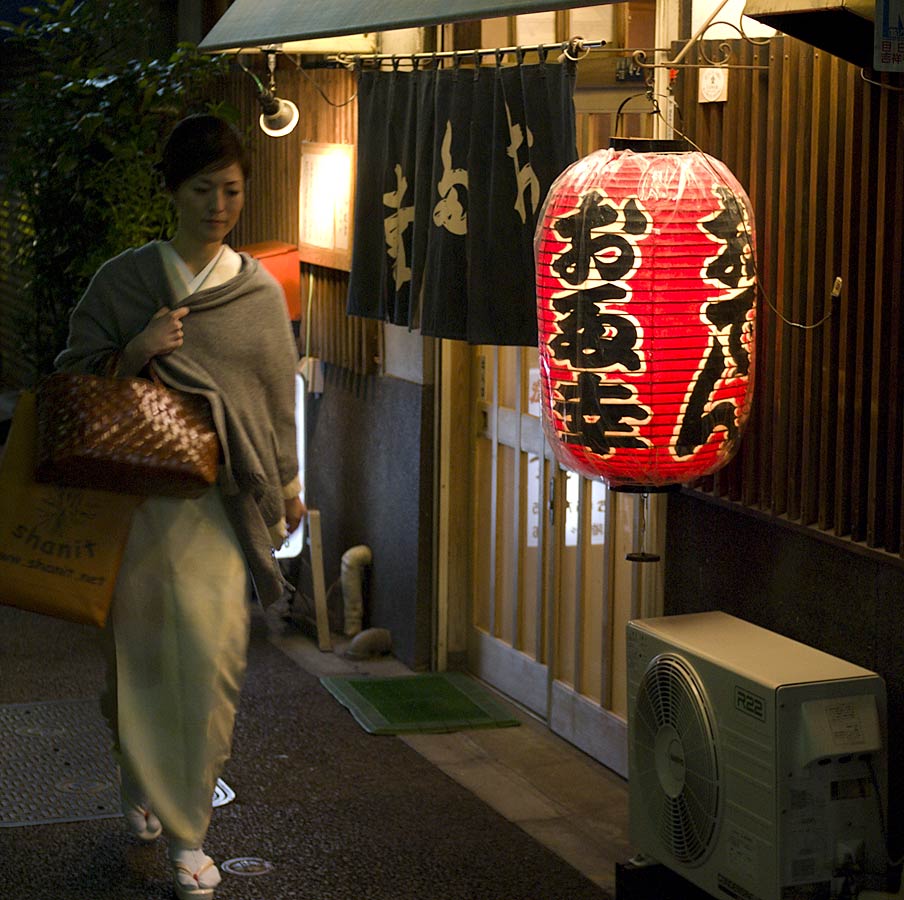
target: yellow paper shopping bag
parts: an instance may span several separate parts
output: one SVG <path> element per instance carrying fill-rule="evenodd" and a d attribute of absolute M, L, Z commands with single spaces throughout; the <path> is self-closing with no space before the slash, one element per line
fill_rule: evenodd
<path fill-rule="evenodd" d="M 134 510 L 142 497 L 36 483 L 33 479 L 36 431 L 34 393 L 21 393 L 0 465 L 0 603 L 67 620 L 104 626 Z"/>

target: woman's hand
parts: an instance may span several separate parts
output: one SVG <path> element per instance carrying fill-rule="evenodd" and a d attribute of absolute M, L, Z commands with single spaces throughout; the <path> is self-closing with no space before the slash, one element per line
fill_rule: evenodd
<path fill-rule="evenodd" d="M 173 310 L 167 307 L 163 307 L 155 314 L 146 327 L 136 338 L 141 341 L 142 348 L 147 352 L 149 360 L 155 356 L 167 354 L 182 346 L 184 338 L 182 320 L 190 311 L 188 307 L 183 307 Z"/>
<path fill-rule="evenodd" d="M 299 526 L 302 519 L 306 514 L 307 510 L 305 505 L 300 498 L 297 496 L 284 501 L 286 522 L 289 533 L 294 532 Z"/>
<path fill-rule="evenodd" d="M 182 320 L 190 311 L 187 306 L 172 310 L 166 306 L 157 311 L 143 331 L 134 337 L 126 346 L 123 352 L 123 362 L 120 366 L 120 371 L 126 374 L 135 374 L 145 367 L 154 357 L 170 353 L 182 346 L 184 340 Z"/>

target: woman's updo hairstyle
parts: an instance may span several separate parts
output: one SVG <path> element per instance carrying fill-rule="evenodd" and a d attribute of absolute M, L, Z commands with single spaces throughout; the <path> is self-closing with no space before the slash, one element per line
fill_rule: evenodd
<path fill-rule="evenodd" d="M 160 167 L 167 189 L 173 193 L 187 180 L 201 173 L 214 172 L 233 164 L 239 165 L 246 180 L 251 172 L 247 152 L 236 130 L 228 123 L 216 116 L 201 114 L 190 116 L 180 121 L 173 129 L 164 147 Z"/>

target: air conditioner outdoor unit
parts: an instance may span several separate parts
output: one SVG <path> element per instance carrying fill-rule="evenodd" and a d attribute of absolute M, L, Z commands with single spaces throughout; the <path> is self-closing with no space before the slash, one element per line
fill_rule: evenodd
<path fill-rule="evenodd" d="M 877 674 L 724 613 L 714 612 L 631 621 L 627 625 L 629 797 L 631 842 L 643 858 L 660 863 L 713 896 L 735 900 L 818 900 L 855 895 L 860 888 L 883 889 L 887 862 L 884 813 L 887 779 L 885 684 Z"/>

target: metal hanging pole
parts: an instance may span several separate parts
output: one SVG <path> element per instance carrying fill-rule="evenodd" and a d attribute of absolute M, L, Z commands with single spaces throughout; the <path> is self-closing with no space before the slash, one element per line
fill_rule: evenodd
<path fill-rule="evenodd" d="M 728 0 L 722 0 L 696 32 L 673 60 L 665 60 L 660 63 L 666 66 L 674 66 L 680 63 L 693 45 L 699 40 L 727 4 Z"/>
<path fill-rule="evenodd" d="M 408 54 L 358 54 L 347 56 L 343 54 L 328 58 L 350 68 L 360 63 L 381 63 L 385 61 L 396 63 L 403 61 L 446 59 L 462 59 L 492 56 L 500 57 L 512 53 L 547 53 L 560 50 L 560 59 L 564 58 L 576 62 L 585 57 L 591 50 L 603 48 L 608 43 L 604 40 L 587 41 L 580 37 L 575 37 L 565 42 L 531 45 L 522 45 L 509 47 L 443 51 L 427 51 Z"/>

